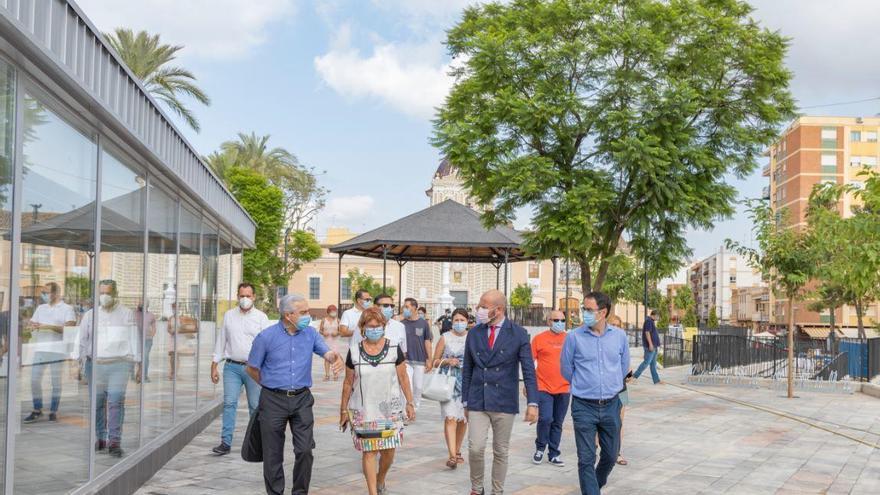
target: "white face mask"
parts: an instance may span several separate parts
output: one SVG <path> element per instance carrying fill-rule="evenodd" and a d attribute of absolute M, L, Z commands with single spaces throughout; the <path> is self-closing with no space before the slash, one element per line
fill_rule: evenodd
<path fill-rule="evenodd" d="M 243 310 L 247 311 L 248 310 L 253 306 L 253 302 L 251 298 L 247 297 L 241 297 L 239 300 L 239 307 Z"/>
<path fill-rule="evenodd" d="M 111 306 L 113 304 L 114 300 L 113 296 L 112 296 L 108 294 L 101 294 L 99 297 L 99 303 L 101 306 L 106 308 Z"/>

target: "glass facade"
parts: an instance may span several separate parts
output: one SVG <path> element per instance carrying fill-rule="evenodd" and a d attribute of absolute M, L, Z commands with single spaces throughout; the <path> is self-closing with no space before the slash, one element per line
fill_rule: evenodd
<path fill-rule="evenodd" d="M 210 366 L 220 317 L 233 303 L 234 288 L 241 279 L 243 241 L 225 232 L 223 220 L 165 182 L 164 177 L 123 143 L 80 120 L 76 113 L 0 58 L 0 405 L 0 493 L 41 494 L 68 493 L 86 484 L 179 424 L 188 422 L 218 404 L 217 388 L 210 380 Z"/>

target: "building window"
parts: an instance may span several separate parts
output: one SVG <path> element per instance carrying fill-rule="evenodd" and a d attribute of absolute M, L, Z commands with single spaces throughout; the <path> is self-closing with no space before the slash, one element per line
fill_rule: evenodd
<path fill-rule="evenodd" d="M 453 274 L 453 283 L 462 283 L 462 272 L 460 271 L 454 271 Z"/>
<path fill-rule="evenodd" d="M 876 131 L 866 131 L 865 134 L 865 140 L 868 142 L 876 143 L 878 140 L 878 135 Z"/>
<path fill-rule="evenodd" d="M 51 248 L 43 246 L 29 245 L 29 247 L 23 249 L 22 263 L 25 268 L 42 269 L 49 269 L 51 266 Z"/>
<path fill-rule="evenodd" d="M 538 262 L 530 261 L 528 265 L 528 279 L 538 279 L 540 276 L 540 266 Z"/>
<path fill-rule="evenodd" d="M 828 174 L 832 174 L 837 173 L 837 153 L 822 153 L 821 158 L 821 169 L 822 173 Z"/>
<path fill-rule="evenodd" d="M 736 277 L 737 276 L 733 275 L 729 277 L 729 283 L 734 284 L 736 283 Z"/>
<path fill-rule="evenodd" d="M 868 166 L 870 167 L 877 166 L 878 162 L 878 161 L 876 156 L 862 156 L 861 159 L 861 164 L 864 166 Z"/>
<path fill-rule="evenodd" d="M 837 129 L 833 127 L 828 128 L 823 128 L 821 132 L 821 148 L 837 148 Z"/>
<path fill-rule="evenodd" d="M 861 131 L 851 131 L 850 136 L 851 141 L 854 142 L 860 142 L 861 140 Z"/>
<path fill-rule="evenodd" d="M 860 167 L 862 163 L 862 157 L 858 156 L 851 156 L 850 159 L 850 166 L 855 167 Z"/>
<path fill-rule="evenodd" d="M 837 178 L 833 176 L 822 176 L 821 182 L 825 183 L 829 183 L 836 184 L 837 182 Z"/>
<path fill-rule="evenodd" d="M 341 298 L 343 301 L 347 301 L 351 300 L 352 295 L 351 290 L 351 280 L 348 278 L 341 278 Z"/>
<path fill-rule="evenodd" d="M 309 277 L 309 299 L 315 300 L 320 299 L 320 277 Z"/>

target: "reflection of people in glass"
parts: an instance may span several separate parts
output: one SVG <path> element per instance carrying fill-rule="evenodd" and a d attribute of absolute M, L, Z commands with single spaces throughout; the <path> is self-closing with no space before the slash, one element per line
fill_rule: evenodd
<path fill-rule="evenodd" d="M 136 381 L 140 382 L 140 348 L 137 328 L 134 318 L 134 311 L 119 304 L 116 281 L 103 279 L 99 284 L 99 306 L 97 310 L 97 323 L 94 333 L 97 337 L 95 341 L 95 355 L 92 357 L 92 341 L 93 337 L 92 322 L 95 317 L 95 310 L 89 310 L 84 316 L 81 323 L 76 354 L 84 363 L 86 377 L 93 373 L 92 382 L 96 390 L 96 418 L 95 423 L 97 440 L 96 449 L 100 452 L 106 448 L 111 456 L 119 457 L 124 453 L 120 447 L 125 409 L 125 396 L 129 377 L 134 368 Z"/>
<path fill-rule="evenodd" d="M 198 325 L 198 321 L 193 317 L 183 314 L 179 314 L 177 303 L 172 303 L 172 317 L 167 320 L 167 331 L 170 337 L 175 339 L 175 335 L 181 335 L 176 341 L 176 359 L 175 356 L 175 349 L 172 347 L 168 352 L 170 365 L 169 372 L 169 380 L 175 379 L 175 371 L 180 368 L 180 356 L 194 356 L 196 352 Z"/>
<path fill-rule="evenodd" d="M 156 316 L 151 312 L 145 309 L 142 301 L 138 306 L 135 312 L 135 321 L 140 335 L 146 333 L 145 338 L 145 342 L 143 362 L 143 378 L 145 382 L 150 382 L 149 374 L 150 354 L 153 343 L 153 340 L 157 330 L 156 323 Z"/>
<path fill-rule="evenodd" d="M 62 366 L 67 357 L 63 347 L 63 327 L 76 325 L 76 318 L 73 308 L 61 299 L 59 284 L 49 281 L 41 291 L 41 303 L 36 309 L 27 326 L 31 331 L 30 344 L 34 346 L 34 358 L 31 374 L 31 388 L 33 400 L 33 411 L 24 419 L 24 423 L 33 423 L 42 417 L 43 399 L 43 377 L 47 367 L 50 371 L 51 388 L 52 392 L 50 405 L 49 420 L 56 421 L 62 388 Z"/>

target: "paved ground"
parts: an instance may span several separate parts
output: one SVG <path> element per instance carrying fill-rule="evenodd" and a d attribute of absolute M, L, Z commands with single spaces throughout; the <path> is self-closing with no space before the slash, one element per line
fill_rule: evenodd
<path fill-rule="evenodd" d="M 775 391 L 710 387 L 681 387 L 686 370 L 679 368 L 662 372 L 668 384 L 652 386 L 647 375 L 630 389 L 631 403 L 626 415 L 623 451 L 630 465 L 615 467 L 605 494 L 707 493 L 763 494 L 803 493 L 880 494 L 880 450 L 802 422 L 702 393 L 716 394 L 795 416 L 799 419 L 872 444 L 880 444 L 880 400 L 860 394 L 842 395 L 802 392 L 798 399 L 786 400 Z M 218 459 L 209 450 L 219 442 L 219 418 L 136 493 L 140 495 L 231 494 L 262 494 L 261 464 L 248 464 L 240 459 L 239 452 L 247 411 L 241 407 L 233 454 Z M 445 452 L 437 403 L 426 402 L 416 423 L 409 427 L 388 481 L 390 494 L 467 494 L 469 487 L 466 465 L 452 472 L 445 467 Z M 340 382 L 323 382 L 316 364 L 316 459 L 311 494 L 366 493 L 360 469 L 360 456 L 351 446 L 350 436 L 336 429 Z M 568 419 L 562 445 L 566 468 L 531 464 L 535 428 L 518 421 L 511 443 L 511 462 L 506 489 L 509 494 L 563 495 L 579 493 L 573 439 Z M 286 470 L 289 478 L 292 467 L 292 447 Z"/>

